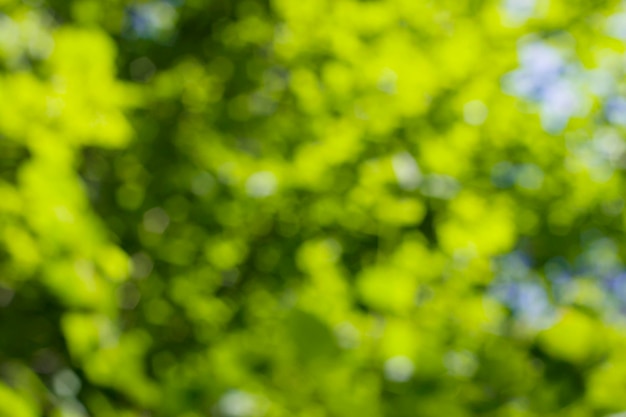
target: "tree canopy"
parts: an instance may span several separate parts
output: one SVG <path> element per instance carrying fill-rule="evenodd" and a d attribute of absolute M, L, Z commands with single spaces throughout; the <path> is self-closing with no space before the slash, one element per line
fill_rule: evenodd
<path fill-rule="evenodd" d="M 0 0 L 0 417 L 292 417 L 551 417 L 603 417 L 626 411 L 626 256 L 624 196 L 626 176 L 626 5 L 617 0 Z"/>

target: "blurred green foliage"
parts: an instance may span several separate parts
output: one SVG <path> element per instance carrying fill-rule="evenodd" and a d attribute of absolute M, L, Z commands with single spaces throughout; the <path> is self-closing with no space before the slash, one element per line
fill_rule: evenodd
<path fill-rule="evenodd" d="M 626 246 L 623 239 L 626 155 L 625 8 L 619 1 L 509 0 L 230 0 L 0 0 L 0 417 L 144 417 L 503 416 L 606 416 L 626 410 Z"/>

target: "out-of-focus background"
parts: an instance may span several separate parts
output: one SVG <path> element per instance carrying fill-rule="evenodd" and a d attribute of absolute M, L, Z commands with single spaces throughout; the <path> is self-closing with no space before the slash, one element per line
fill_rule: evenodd
<path fill-rule="evenodd" d="M 0 0 L 0 417 L 470 417 L 621 417 L 626 410 L 626 259 L 624 196 L 626 176 L 626 5 L 616 0 L 547 0 Z"/>

